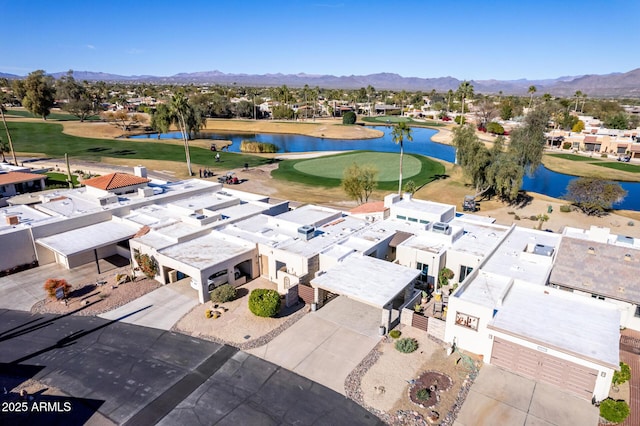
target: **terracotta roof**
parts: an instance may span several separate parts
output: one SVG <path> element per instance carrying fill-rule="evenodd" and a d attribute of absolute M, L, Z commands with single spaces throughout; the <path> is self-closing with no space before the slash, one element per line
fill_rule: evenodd
<path fill-rule="evenodd" d="M 85 185 L 105 190 L 111 190 L 150 182 L 150 179 L 140 177 L 125 173 L 112 173 L 110 174 L 82 181 Z"/>
<path fill-rule="evenodd" d="M 0 173 L 0 185 L 14 184 L 19 183 L 40 180 L 47 177 L 44 175 L 32 173 L 18 172 L 9 172 L 7 173 Z"/>
<path fill-rule="evenodd" d="M 362 214 L 373 213 L 384 212 L 386 209 L 383 201 L 377 201 L 375 202 L 369 202 L 361 205 L 350 210 L 350 213 L 355 214 Z"/>
<path fill-rule="evenodd" d="M 584 141 L 586 143 L 596 143 L 597 141 L 597 136 L 585 136 Z"/>

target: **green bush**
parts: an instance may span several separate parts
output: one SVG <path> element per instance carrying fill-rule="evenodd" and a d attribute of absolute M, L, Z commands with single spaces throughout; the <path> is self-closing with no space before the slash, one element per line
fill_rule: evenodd
<path fill-rule="evenodd" d="M 465 117 L 461 116 L 457 116 L 454 118 L 454 122 L 461 125 L 465 124 L 466 120 Z"/>
<path fill-rule="evenodd" d="M 562 148 L 565 150 L 567 150 L 571 149 L 572 145 L 572 143 L 570 142 L 565 142 L 562 144 Z"/>
<path fill-rule="evenodd" d="M 410 353 L 415 351 L 418 347 L 418 343 L 415 339 L 411 338 L 404 338 L 397 340 L 395 344 L 395 348 L 399 351 L 403 353 Z"/>
<path fill-rule="evenodd" d="M 601 153 L 601 158 L 608 158 L 608 154 L 604 153 Z"/>
<path fill-rule="evenodd" d="M 564 205 L 560 206 L 560 212 L 567 213 L 571 212 L 572 210 L 571 206 L 569 205 Z"/>
<path fill-rule="evenodd" d="M 401 333 L 399 330 L 393 330 L 389 332 L 389 336 L 394 339 L 396 339 L 400 337 Z"/>
<path fill-rule="evenodd" d="M 236 288 L 229 284 L 224 284 L 214 289 L 211 293 L 210 298 L 213 303 L 225 303 L 234 300 L 236 297 Z"/>
<path fill-rule="evenodd" d="M 278 151 L 278 147 L 274 144 L 270 143 L 257 142 L 255 141 L 243 140 L 240 145 L 240 152 L 261 153 L 275 153 Z"/>
<path fill-rule="evenodd" d="M 486 127 L 487 131 L 493 134 L 503 135 L 504 134 L 504 130 L 503 126 L 496 122 L 489 122 Z"/>
<path fill-rule="evenodd" d="M 431 393 L 429 389 L 424 388 L 419 390 L 418 390 L 416 394 L 416 398 L 419 400 L 424 401 L 429 399 L 431 395 Z"/>
<path fill-rule="evenodd" d="M 256 289 L 251 292 L 248 303 L 249 310 L 257 316 L 264 317 L 274 317 L 279 312 L 280 306 L 280 296 L 278 292 L 274 290 L 264 289 Z"/>
<path fill-rule="evenodd" d="M 205 312 L 205 316 L 207 319 L 212 318 L 213 314 L 212 316 L 212 311 L 210 310 L 206 310 Z"/>
<path fill-rule="evenodd" d="M 601 402 L 600 407 L 600 416 L 606 420 L 610 422 L 616 423 L 620 423 L 625 420 L 628 416 L 630 412 L 628 404 L 622 400 L 617 401 L 609 398 Z"/>
<path fill-rule="evenodd" d="M 616 386 L 624 383 L 631 379 L 631 370 L 628 364 L 624 363 L 625 362 L 620 362 L 620 371 L 614 371 L 612 381 L 613 385 Z"/>
<path fill-rule="evenodd" d="M 520 220 L 521 219 L 519 215 L 514 215 L 514 220 Z"/>
<path fill-rule="evenodd" d="M 351 111 L 347 111 L 343 116 L 343 124 L 348 125 L 352 125 L 356 123 L 356 121 L 357 117 L 355 113 Z"/>
<path fill-rule="evenodd" d="M 532 215 L 528 218 L 533 221 L 534 221 L 538 220 L 537 216 L 533 215 Z"/>

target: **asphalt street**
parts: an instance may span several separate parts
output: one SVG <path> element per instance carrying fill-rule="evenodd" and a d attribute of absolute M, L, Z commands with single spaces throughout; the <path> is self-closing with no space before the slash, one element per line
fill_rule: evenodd
<path fill-rule="evenodd" d="M 27 312 L 2 309 L 0 315 L 0 387 L 9 389 L 26 380 L 33 379 L 59 389 L 72 397 L 32 396 L 25 414 L 6 409 L 20 406 L 4 403 L 18 400 L 16 395 L 0 393 L 4 409 L 0 414 L 0 424 L 50 425 L 57 424 L 71 425 L 84 424 L 97 412 L 116 424 L 134 425 L 215 424 L 266 425 L 289 424 L 328 425 L 382 425 L 381 421 L 359 405 L 330 389 L 273 364 L 230 347 L 167 331 L 127 324 L 122 321 L 71 315 L 33 315 Z M 45 410 L 37 410 L 41 401 L 50 403 Z"/>

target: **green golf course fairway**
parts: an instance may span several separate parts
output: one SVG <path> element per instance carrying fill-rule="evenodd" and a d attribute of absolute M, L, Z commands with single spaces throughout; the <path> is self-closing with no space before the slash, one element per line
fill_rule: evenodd
<path fill-rule="evenodd" d="M 272 172 L 272 176 L 277 179 L 317 186 L 332 187 L 340 186 L 345 169 L 354 163 L 361 165 L 372 165 L 378 169 L 378 183 L 377 188 L 383 190 L 392 190 L 398 188 L 399 154 L 382 152 L 360 151 L 355 151 L 342 154 L 333 155 L 310 159 L 292 160 L 286 160 L 280 163 L 278 169 Z M 445 170 L 442 164 L 427 157 L 413 154 L 405 154 L 403 161 L 403 182 L 413 180 L 419 187 L 438 178 Z"/>

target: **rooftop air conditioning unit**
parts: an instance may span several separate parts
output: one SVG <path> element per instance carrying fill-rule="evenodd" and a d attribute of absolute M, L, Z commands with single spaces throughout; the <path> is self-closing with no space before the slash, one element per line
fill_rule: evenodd
<path fill-rule="evenodd" d="M 312 238 L 315 234 L 315 227 L 311 225 L 304 225 L 298 228 L 298 235 L 301 239 L 306 240 L 308 240 Z"/>
<path fill-rule="evenodd" d="M 110 195 L 108 196 L 107 196 L 99 198 L 100 205 L 103 206 L 107 206 L 105 205 L 116 203 L 118 200 L 118 196 L 116 195 Z"/>
<path fill-rule="evenodd" d="M 445 234 L 446 235 L 450 234 L 451 230 L 451 228 L 449 224 L 444 223 L 440 222 L 433 223 L 432 230 L 435 233 Z"/>

